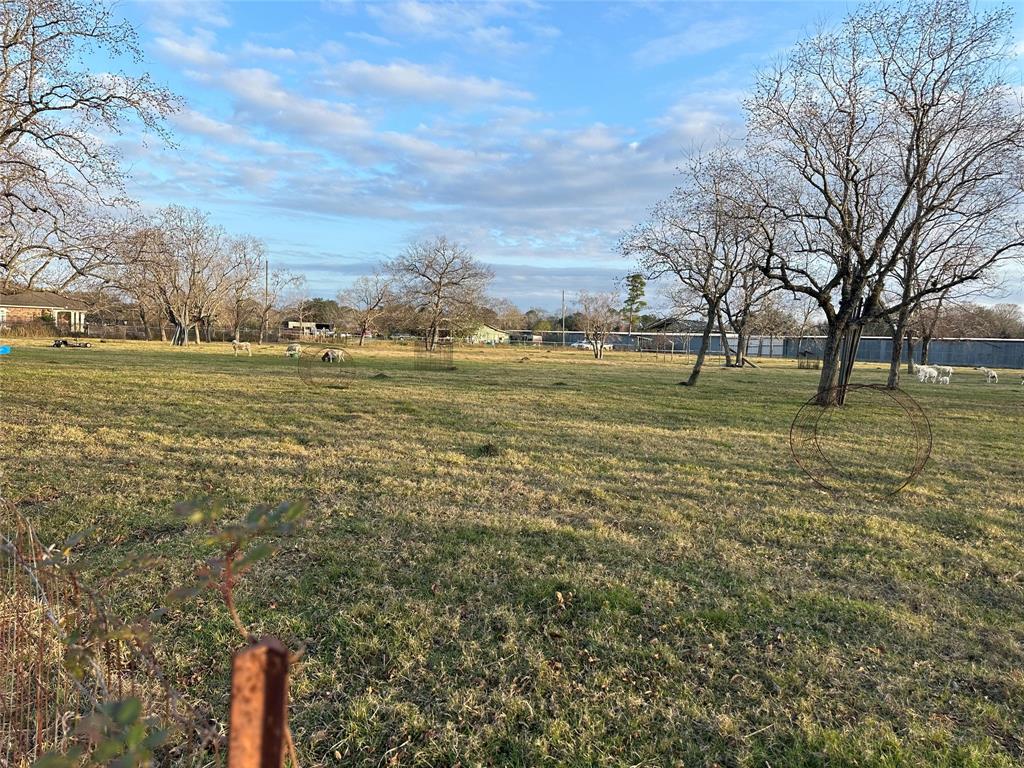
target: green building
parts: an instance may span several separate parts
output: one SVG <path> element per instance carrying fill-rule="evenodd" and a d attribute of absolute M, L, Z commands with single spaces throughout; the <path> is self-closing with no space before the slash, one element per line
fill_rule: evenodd
<path fill-rule="evenodd" d="M 486 344 L 490 345 L 503 344 L 507 344 L 510 339 L 509 333 L 485 324 L 483 324 L 474 329 L 467 337 L 467 342 L 475 344 Z"/>

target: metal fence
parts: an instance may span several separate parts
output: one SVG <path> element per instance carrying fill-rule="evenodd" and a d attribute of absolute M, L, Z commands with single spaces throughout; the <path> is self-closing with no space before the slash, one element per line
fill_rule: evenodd
<path fill-rule="evenodd" d="M 933 339 L 929 346 L 929 363 L 963 367 L 982 366 L 1005 369 L 1024 369 L 1024 339 L 959 338 L 955 339 Z M 701 339 L 701 334 L 641 333 L 632 334 L 618 333 L 610 334 L 607 341 L 615 349 L 663 355 L 693 355 L 698 351 Z M 746 356 L 752 358 L 772 358 L 795 359 L 803 352 L 810 352 L 818 356 L 822 354 L 825 336 L 788 337 L 768 336 L 752 336 L 747 341 Z M 889 363 L 893 341 L 888 337 L 863 336 L 856 359 L 861 362 Z M 563 343 L 561 331 L 543 333 L 543 346 L 559 346 Z M 720 334 L 714 333 L 710 339 L 708 354 L 721 357 L 723 351 Z M 564 343 L 568 346 L 585 340 L 584 332 L 566 331 Z M 735 353 L 737 338 L 735 334 L 725 334 L 731 349 Z M 914 343 L 915 360 L 920 360 L 920 343 Z M 908 361 L 908 349 L 905 344 L 901 356 L 904 363 Z M 537 343 L 528 342 L 518 342 L 528 347 Z"/>
<path fill-rule="evenodd" d="M 929 347 L 929 363 L 963 367 L 980 366 L 1004 369 L 1024 369 L 1024 339 L 959 338 L 932 340 Z M 174 329 L 168 325 L 163 329 L 138 325 L 89 323 L 84 333 L 72 333 L 41 323 L 0 325 L 0 336 L 60 336 L 98 338 L 113 340 L 170 340 Z M 666 355 L 694 355 L 700 346 L 701 333 L 611 333 L 606 342 L 614 349 Z M 824 345 L 824 336 L 785 337 L 773 336 L 753 336 L 748 339 L 746 357 L 795 359 L 804 351 L 820 356 Z M 532 346 L 568 346 L 585 341 L 585 333 L 578 331 L 542 332 L 542 342 L 515 339 L 526 335 L 527 331 L 510 331 L 513 345 Z M 865 336 L 861 338 L 857 361 L 888 363 L 893 343 L 889 337 Z M 292 341 L 321 337 L 301 336 L 295 331 L 273 327 L 263 334 L 266 342 Z M 211 328 L 200 331 L 203 342 L 229 342 L 235 334 L 231 328 Z M 720 334 L 711 335 L 708 353 L 712 356 L 722 357 L 723 351 Z M 241 340 L 254 342 L 259 339 L 259 328 L 244 328 L 239 335 Z M 731 351 L 735 352 L 736 334 L 725 334 Z M 914 343 L 915 360 L 920 359 L 920 343 Z M 907 363 L 908 348 L 904 345 L 902 360 Z M 408 336 L 407 341 L 421 340 Z"/>

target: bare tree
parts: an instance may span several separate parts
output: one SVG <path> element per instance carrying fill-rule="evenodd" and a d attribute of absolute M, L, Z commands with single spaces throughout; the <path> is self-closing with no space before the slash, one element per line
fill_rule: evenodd
<path fill-rule="evenodd" d="M 525 325 L 525 320 L 523 312 L 510 300 L 503 298 L 491 298 L 487 300 L 487 307 L 493 314 L 493 321 L 500 329 L 522 329 Z"/>
<path fill-rule="evenodd" d="M 581 292 L 577 299 L 579 323 L 585 335 L 585 339 L 591 346 L 595 359 L 602 359 L 608 335 L 617 328 L 621 321 L 621 313 L 618 294 L 612 293 L 601 293 Z"/>
<path fill-rule="evenodd" d="M 936 326 L 936 335 L 948 337 L 1014 338 L 1024 337 L 1024 309 L 1021 305 L 1004 303 L 987 306 L 974 303 L 965 302 L 946 307 L 940 314 Z"/>
<path fill-rule="evenodd" d="M 363 346 L 365 338 L 373 327 L 374 321 L 385 313 L 394 299 L 391 282 L 384 274 L 376 273 L 358 278 L 351 287 L 338 294 L 338 304 L 352 310 L 359 339 L 359 345 Z"/>
<path fill-rule="evenodd" d="M 234 268 L 229 283 L 226 302 L 227 318 L 232 328 L 234 339 L 238 339 L 243 325 L 251 318 L 259 315 L 260 306 L 258 297 L 263 287 L 266 256 L 264 243 L 257 238 L 250 236 L 231 238 L 227 245 Z"/>
<path fill-rule="evenodd" d="M 115 19 L 110 5 L 102 0 L 5 0 L 0 7 L 0 49 L 3 53 L 0 86 L 0 211 L 6 233 L 17 233 L 22 258 L 30 254 L 48 266 L 53 260 L 65 262 L 72 277 L 94 273 L 97 266 L 105 263 L 106 251 L 82 242 L 96 232 L 86 225 L 97 209 L 122 203 L 123 170 L 116 150 L 102 140 L 102 133 L 117 133 L 128 123 L 135 122 L 165 138 L 163 119 L 178 107 L 178 100 L 169 91 L 155 85 L 147 75 L 134 77 L 112 70 L 89 72 L 81 64 L 104 56 L 112 61 L 124 56 L 142 58 L 131 25 Z M 0 273 L 10 269 L 10 249 L 0 263 Z"/>
<path fill-rule="evenodd" d="M 758 268 L 755 260 L 751 259 L 737 269 L 733 284 L 722 301 L 719 328 L 725 327 L 721 320 L 723 316 L 737 336 L 737 345 L 734 365 L 741 368 L 746 362 L 746 355 L 751 328 L 757 315 L 768 306 L 771 298 L 781 287 L 777 282 L 771 280 Z M 729 349 L 723 332 L 722 341 L 724 349 Z M 730 363 L 727 350 L 727 366 Z"/>
<path fill-rule="evenodd" d="M 699 348 L 687 385 L 696 386 L 710 343 L 710 337 L 721 316 L 725 300 L 740 275 L 756 269 L 760 253 L 752 235 L 749 211 L 740 204 L 745 177 L 742 158 L 722 147 L 705 156 L 693 158 L 681 186 L 666 200 L 656 206 L 648 220 L 635 228 L 623 238 L 620 248 L 624 255 L 636 258 L 641 269 L 650 280 L 667 274 L 674 275 L 679 281 L 678 289 L 671 292 L 676 304 L 685 310 L 697 311 L 706 318 Z M 763 231 L 772 231 L 766 224 Z"/>
<path fill-rule="evenodd" d="M 784 61 L 759 75 L 754 93 L 747 103 L 752 153 L 764 161 L 759 184 L 751 185 L 776 223 L 787 225 L 786 235 L 764 234 L 764 272 L 793 292 L 808 295 L 818 303 L 828 327 L 818 391 L 823 404 L 838 380 L 840 340 L 848 328 L 896 313 L 940 289 L 930 284 L 888 303 L 884 295 L 892 277 L 914 241 L 946 217 L 985 217 L 1015 204 L 1020 193 L 1020 152 L 1024 137 L 1024 121 L 1001 72 L 1011 16 L 1007 8 L 978 13 L 964 0 L 926 0 L 868 7 L 851 15 L 838 30 L 821 32 L 798 44 Z M 1013 227 L 976 254 L 983 262 L 998 259 L 1020 247 L 1020 235 Z M 976 278 L 988 265 L 978 264 L 952 278 L 960 283 Z"/>
<path fill-rule="evenodd" d="M 262 345 L 266 338 L 275 309 L 280 307 L 282 303 L 295 289 L 304 284 L 304 278 L 285 269 L 270 269 L 268 260 L 264 258 L 259 288 L 256 292 L 260 322 L 260 327 L 258 343 Z"/>
<path fill-rule="evenodd" d="M 766 297 L 748 318 L 749 334 L 759 336 L 758 350 L 757 355 L 762 357 L 764 346 L 763 342 L 765 335 L 769 337 L 768 357 L 774 356 L 774 338 L 794 335 L 799 331 L 800 321 L 794 313 L 796 308 L 783 292 L 774 292 Z"/>
<path fill-rule="evenodd" d="M 152 337 L 151 324 L 156 323 L 162 341 L 166 341 L 164 322 L 166 313 L 156 280 L 154 249 L 159 240 L 159 233 L 155 231 L 151 222 L 141 220 L 132 222 L 126 226 L 112 248 L 114 259 L 102 276 L 105 285 L 113 288 L 128 299 L 134 307 L 148 339 Z"/>
<path fill-rule="evenodd" d="M 387 263 L 386 270 L 396 283 L 398 295 L 421 315 L 425 348 L 433 349 L 445 324 L 454 333 L 457 329 L 466 328 L 477 320 L 480 308 L 484 303 L 485 290 L 493 276 L 491 270 L 474 259 L 464 246 L 440 236 L 433 239 L 413 244 L 401 255 Z"/>
<path fill-rule="evenodd" d="M 231 294 L 234 279 L 240 268 L 240 254 L 230 248 L 223 230 L 210 222 L 207 215 L 199 210 L 170 206 L 159 213 L 148 226 L 138 230 L 121 255 L 128 257 L 119 270 L 119 282 L 138 298 L 155 298 L 174 330 L 172 344 L 187 345 L 192 331 L 196 344 L 200 342 L 200 326 L 207 325 L 224 306 Z"/>

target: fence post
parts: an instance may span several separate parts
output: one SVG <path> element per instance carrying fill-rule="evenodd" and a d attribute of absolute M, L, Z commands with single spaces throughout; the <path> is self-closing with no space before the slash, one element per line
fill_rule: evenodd
<path fill-rule="evenodd" d="M 288 650 L 274 638 L 267 638 L 238 652 L 233 658 L 228 746 L 228 768 L 282 768 L 284 737 L 287 721 L 287 686 Z"/>

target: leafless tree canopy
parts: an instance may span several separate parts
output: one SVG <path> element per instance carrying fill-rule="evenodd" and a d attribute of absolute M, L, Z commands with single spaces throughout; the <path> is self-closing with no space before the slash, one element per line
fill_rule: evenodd
<path fill-rule="evenodd" d="M 37 282 L 50 266 L 60 267 L 52 282 L 58 287 L 70 277 L 91 274 L 107 252 L 96 242 L 107 225 L 105 209 L 123 204 L 123 167 L 115 150 L 99 136 L 121 131 L 129 121 L 139 124 L 165 138 L 162 119 L 179 106 L 176 97 L 144 76 L 134 77 L 118 72 L 90 72 L 84 56 L 141 56 L 131 26 L 115 19 L 108 3 L 98 0 L 5 0 L 0 7 L 0 48 L 3 58 L 0 80 L 0 212 L 5 232 L 0 242 L 0 281 Z"/>
<path fill-rule="evenodd" d="M 359 277 L 348 289 L 338 294 L 338 303 L 351 313 L 361 346 L 373 327 L 374 322 L 390 309 L 395 299 L 391 280 L 383 273 L 375 273 L 371 275 Z"/>
<path fill-rule="evenodd" d="M 621 321 L 621 315 L 619 297 L 614 293 L 607 292 L 603 293 L 581 292 L 577 300 L 579 319 L 586 340 L 591 346 L 595 358 L 602 360 L 608 335 L 617 328 Z"/>
<path fill-rule="evenodd" d="M 853 14 L 839 29 L 823 31 L 800 43 L 782 63 L 761 73 L 747 107 L 752 157 L 758 157 L 758 173 L 750 186 L 775 229 L 761 233 L 765 273 L 789 290 L 815 299 L 830 326 L 819 388 L 822 393 L 836 383 L 839 338 L 849 325 L 898 314 L 950 286 L 977 279 L 1000 260 L 1018 255 L 1023 240 L 1013 218 L 1021 199 L 1021 154 L 1024 138 L 1022 111 L 1002 73 L 1011 16 L 1005 8 L 981 12 L 961 0 L 934 0 L 868 7 Z M 929 280 L 920 281 L 921 269 L 942 265 Z M 902 270 L 903 284 L 898 292 L 889 291 Z"/>
<path fill-rule="evenodd" d="M 440 236 L 434 239 L 413 244 L 401 255 L 387 263 L 386 270 L 395 283 L 397 293 L 421 318 L 420 324 L 427 348 L 433 348 L 443 331 L 453 333 L 466 329 L 479 320 L 480 310 L 484 303 L 486 289 L 493 276 L 491 270 L 474 259 L 464 246 Z"/>
<path fill-rule="evenodd" d="M 240 324 L 237 313 L 243 311 L 238 305 L 249 300 L 257 290 L 255 283 L 261 270 L 263 255 L 262 243 L 248 239 L 231 239 L 201 211 L 171 205 L 129 234 L 122 243 L 119 261 L 110 279 L 143 306 L 152 307 L 174 326 L 173 344 L 189 344 L 191 332 L 196 343 L 201 341 L 200 329 L 210 327 L 215 317 L 226 315 Z"/>
<path fill-rule="evenodd" d="M 701 344 L 688 383 L 695 386 L 700 374 L 715 324 L 721 322 L 727 303 L 728 310 L 744 330 L 748 317 L 772 290 L 757 274 L 762 252 L 754 231 L 751 211 L 744 203 L 744 186 L 749 180 L 740 153 L 721 147 L 706 155 L 693 159 L 684 173 L 683 182 L 668 199 L 655 206 L 649 218 L 626 235 L 620 246 L 623 253 L 634 258 L 645 275 L 652 279 L 667 275 L 675 280 L 676 286 L 672 293 L 675 302 L 686 312 L 699 313 L 706 319 Z"/>

